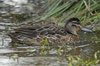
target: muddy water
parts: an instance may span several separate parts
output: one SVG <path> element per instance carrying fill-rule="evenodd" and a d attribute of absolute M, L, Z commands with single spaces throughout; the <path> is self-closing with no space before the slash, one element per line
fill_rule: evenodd
<path fill-rule="evenodd" d="M 66 54 L 66 55 L 70 54 L 74 56 L 74 55 L 79 56 L 80 54 L 81 58 L 90 59 L 88 58 L 93 58 L 95 52 L 100 51 L 100 34 L 99 36 L 100 31 L 96 31 L 98 32 L 90 33 L 85 33 L 80 36 L 81 37 L 83 37 L 79 40 L 82 40 L 78 43 L 76 44 L 78 45 L 69 45 L 68 44 L 67 49 L 64 49 L 67 47 L 63 47 L 61 54 L 57 53 L 57 52 L 56 48 L 57 48 L 59 47 L 54 47 L 50 46 L 51 47 L 50 49 L 44 48 L 47 50 L 43 50 L 48 53 L 41 54 L 41 50 L 39 49 L 42 47 L 36 46 L 26 46 L 12 47 L 9 45 L 11 41 L 12 40 L 8 37 L 10 36 L 4 35 L 5 34 L 0 35 L 0 66 L 66 66 L 67 64 L 67 62 L 65 58 L 64 57 L 63 51 L 66 50 Z M 98 59 L 100 59 L 100 54 L 98 54 Z M 98 64 L 97 66 L 99 66 Z"/>
<path fill-rule="evenodd" d="M 28 22 L 23 20 L 32 17 L 34 18 L 39 17 L 40 13 L 39 13 L 44 6 L 43 4 L 44 4 L 43 0 L 25 0 L 31 2 L 27 4 L 24 0 L 21 1 L 24 1 L 24 5 L 22 6 L 20 5 L 22 2 L 19 4 L 19 2 L 14 3 L 13 1 L 18 1 L 16 0 L 12 0 L 10 3 L 10 0 L 4 0 L 0 0 L 0 66 L 66 66 L 68 65 L 67 61 L 68 62 L 65 58 L 66 55 L 79 56 L 83 59 L 87 60 L 91 58 L 92 59 L 94 58 L 94 54 L 99 51 L 100 51 L 100 31 L 98 31 L 91 33 L 80 33 L 82 34 L 79 42 L 75 44 L 66 45 L 60 46 L 50 46 L 48 47 L 46 46 L 43 48 L 39 46 L 26 46 L 20 45 L 22 46 L 11 47 L 10 43 L 11 41 L 10 37 L 8 35 L 7 37 L 7 32 L 11 31 L 12 27 L 13 28 L 19 27 L 15 24 L 18 23 L 22 23 L 24 24 Z M 98 59 L 100 59 L 100 53 L 98 53 L 97 58 Z M 34 21 L 28 20 L 30 23 L 30 21 L 32 22 Z M 19 18 L 23 18 L 24 19 L 19 19 Z M 4 4 L 5 2 L 7 4 Z M 15 5 L 16 7 L 13 6 Z M 100 66 L 100 65 L 96 65 L 99 66 Z M 17 0 L 19 1 L 21 0 Z M 4 3 L 2 2 L 4 1 Z M 19 45 L 18 43 L 17 45 Z M 23 14 L 24 13 L 26 14 Z M 20 15 L 21 14 L 23 15 Z M 24 16 L 26 17 L 23 17 Z"/>
<path fill-rule="evenodd" d="M 62 66 L 60 65 L 66 66 L 66 62 L 64 61 L 60 62 L 56 57 L 21 57 L 17 60 L 9 59 L 9 58 L 5 56 L 1 56 L 0 59 L 1 57 L 0 62 L 0 66 Z"/>
<path fill-rule="evenodd" d="M 6 37 L 2 35 L 0 37 L 0 66 L 58 66 L 62 65 L 66 66 L 66 63 L 64 59 L 61 63 L 59 60 L 56 56 L 50 56 L 52 57 L 47 56 L 43 56 L 45 57 L 37 55 L 36 54 L 36 50 L 38 47 L 29 46 L 27 47 L 22 47 L 10 48 L 9 43 L 10 41 L 11 43 L 11 39 L 10 38 L 6 36 Z"/>

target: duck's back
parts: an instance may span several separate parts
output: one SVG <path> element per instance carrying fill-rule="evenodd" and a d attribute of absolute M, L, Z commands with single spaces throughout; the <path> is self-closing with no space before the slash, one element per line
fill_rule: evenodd
<path fill-rule="evenodd" d="M 15 31 L 11 33 L 9 33 L 9 35 L 11 38 L 13 42 L 17 42 L 28 43 L 35 43 L 35 40 L 36 42 L 38 38 L 40 40 L 44 37 L 48 37 L 48 35 L 50 39 L 51 37 L 51 39 L 57 35 L 63 35 L 64 36 L 66 34 L 63 28 L 54 23 L 50 22 L 52 23 L 39 23 L 35 24 L 32 26 L 26 26 L 28 27 L 24 26 L 26 27 L 20 27 L 22 28 L 15 29 Z M 55 37 L 57 38 L 60 36 Z"/>

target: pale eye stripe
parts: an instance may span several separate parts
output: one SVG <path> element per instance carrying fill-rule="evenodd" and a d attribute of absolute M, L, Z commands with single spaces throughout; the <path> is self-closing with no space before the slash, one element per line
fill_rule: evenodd
<path fill-rule="evenodd" d="M 78 22 L 76 21 L 71 21 L 74 22 Z"/>
<path fill-rule="evenodd" d="M 73 23 L 77 23 L 77 21 L 72 21 Z"/>

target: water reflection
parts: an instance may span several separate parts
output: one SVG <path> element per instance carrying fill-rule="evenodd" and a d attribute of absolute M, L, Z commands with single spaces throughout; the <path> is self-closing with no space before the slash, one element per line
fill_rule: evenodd
<path fill-rule="evenodd" d="M 0 59 L 0 65 L 3 66 L 62 66 L 60 65 L 66 66 L 66 64 L 67 64 L 65 60 L 59 61 L 60 60 L 56 57 L 21 57 L 19 58 L 19 62 L 16 61 L 12 59 L 9 59 L 9 57 L 3 56 L 1 56 Z"/>
<path fill-rule="evenodd" d="M 100 40 L 99 42 L 100 38 L 99 31 L 98 31 L 94 33 L 92 33 L 82 34 L 81 36 L 83 37 L 79 40 L 82 40 L 78 43 L 73 45 L 67 45 L 66 47 L 64 46 L 59 47 L 55 46 L 51 46 L 51 48 L 47 48 L 49 47 L 45 48 L 44 52 L 45 51 L 48 53 L 45 55 L 41 55 L 40 53 L 41 51 L 39 46 L 25 46 L 13 48 L 14 47 L 10 48 L 8 43 L 7 47 L 6 44 L 9 38 L 7 36 L 6 39 L 4 39 L 5 42 L 3 46 L 2 43 L 2 39 L 1 41 L 0 56 L 1 54 L 0 61 L 1 59 L 0 64 L 1 65 L 5 64 L 3 65 L 6 66 L 14 66 L 12 65 L 16 66 L 14 65 L 19 66 L 28 66 L 26 65 L 35 66 L 45 66 L 43 65 L 52 66 L 59 66 L 61 65 L 66 66 L 67 63 L 65 62 L 67 62 L 65 58 L 64 60 L 65 55 L 70 55 L 68 54 L 75 56 L 79 56 L 84 59 L 86 60 L 88 59 L 92 59 L 94 58 L 94 54 L 98 51 L 100 51 Z M 99 60 L 100 58 L 100 53 L 97 54 L 98 58 Z M 62 62 L 61 59 L 58 58 L 61 57 L 63 58 Z"/>

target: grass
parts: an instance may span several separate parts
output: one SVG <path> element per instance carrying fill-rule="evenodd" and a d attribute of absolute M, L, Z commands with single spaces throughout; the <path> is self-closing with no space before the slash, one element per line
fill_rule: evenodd
<path fill-rule="evenodd" d="M 47 5 L 49 4 L 48 8 L 46 9 L 42 17 L 41 16 L 41 20 L 44 20 L 50 18 L 55 18 L 55 21 L 58 20 L 57 22 L 63 22 L 68 19 L 72 17 L 77 17 L 81 20 L 84 25 L 88 23 L 92 23 L 96 20 L 100 19 L 100 8 L 99 10 L 100 6 L 100 2 L 97 0 L 77 0 L 79 1 L 71 0 L 51 0 L 53 2 L 49 2 L 51 1 L 49 0 L 48 4 Z"/>

